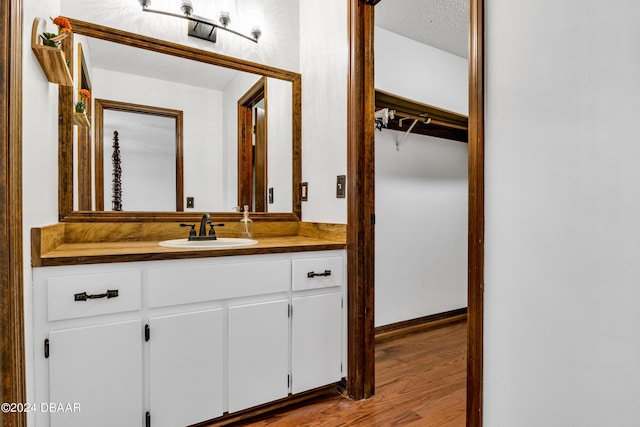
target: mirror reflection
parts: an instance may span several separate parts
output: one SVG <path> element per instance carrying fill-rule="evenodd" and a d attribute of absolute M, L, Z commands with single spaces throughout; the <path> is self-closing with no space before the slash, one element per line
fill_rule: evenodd
<path fill-rule="evenodd" d="M 253 212 L 293 212 L 293 85 L 291 81 L 245 72 L 84 36 L 76 35 L 75 43 L 80 46 L 84 59 L 82 72 L 90 79 L 94 106 L 94 145 L 93 168 L 76 158 L 73 176 L 77 177 L 77 169 L 93 169 L 92 181 L 74 179 L 74 194 L 85 194 L 93 188 L 91 207 L 95 211 L 114 210 L 113 132 L 118 130 L 121 162 L 122 211 L 182 212 L 227 212 L 248 204 Z M 134 190 L 133 182 L 140 184 L 145 186 Z M 179 112 L 181 125 L 175 117 Z M 136 112 L 134 106 L 144 109 Z"/>
<path fill-rule="evenodd" d="M 95 125 L 103 131 L 96 133 L 95 179 L 96 185 L 96 210 L 126 211 L 183 211 L 183 173 L 182 158 L 183 140 L 182 111 L 97 99 L 95 99 Z"/>

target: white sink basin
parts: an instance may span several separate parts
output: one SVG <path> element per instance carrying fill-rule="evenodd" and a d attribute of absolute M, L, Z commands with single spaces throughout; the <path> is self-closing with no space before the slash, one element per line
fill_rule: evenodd
<path fill-rule="evenodd" d="M 197 249 L 226 249 L 253 245 L 258 243 L 257 240 L 242 238 L 217 238 L 217 240 L 189 241 L 190 240 L 186 239 L 176 239 L 159 242 L 160 246 L 172 248 Z"/>

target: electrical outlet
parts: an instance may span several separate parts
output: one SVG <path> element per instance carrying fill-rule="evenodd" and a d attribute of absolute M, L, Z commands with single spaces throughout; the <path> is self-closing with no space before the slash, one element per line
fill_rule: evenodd
<path fill-rule="evenodd" d="M 308 182 L 302 182 L 301 185 L 301 201 L 308 201 Z"/>
<path fill-rule="evenodd" d="M 186 208 L 194 208 L 194 197 L 187 197 L 186 200 Z"/>
<path fill-rule="evenodd" d="M 336 197 L 339 198 L 345 198 L 346 196 L 346 175 L 339 175 L 341 176 L 337 176 L 336 191 Z"/>
<path fill-rule="evenodd" d="M 275 188 L 271 187 L 268 190 L 268 202 L 269 204 L 273 204 L 274 202 L 274 189 Z"/>

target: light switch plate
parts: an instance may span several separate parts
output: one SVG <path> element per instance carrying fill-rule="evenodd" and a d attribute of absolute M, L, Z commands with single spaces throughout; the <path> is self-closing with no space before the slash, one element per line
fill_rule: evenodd
<path fill-rule="evenodd" d="M 186 200 L 186 208 L 194 208 L 194 197 L 187 197 Z"/>
<path fill-rule="evenodd" d="M 336 197 L 339 198 L 345 198 L 346 196 L 346 175 L 339 175 L 338 177 L 337 175 L 336 192 Z"/>

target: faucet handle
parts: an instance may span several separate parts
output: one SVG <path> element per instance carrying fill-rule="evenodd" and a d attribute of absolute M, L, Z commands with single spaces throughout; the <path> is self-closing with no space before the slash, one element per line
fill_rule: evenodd
<path fill-rule="evenodd" d="M 188 224 L 180 223 L 182 224 L 178 224 L 182 227 L 191 227 L 190 231 L 189 232 L 189 237 L 196 237 L 195 224 Z"/>
<path fill-rule="evenodd" d="M 210 227 L 208 235 L 211 236 L 215 236 L 215 233 L 214 226 L 220 227 L 225 225 L 222 223 L 215 224 L 212 222 L 208 222 L 208 223 Z"/>

